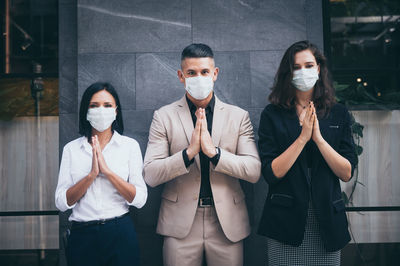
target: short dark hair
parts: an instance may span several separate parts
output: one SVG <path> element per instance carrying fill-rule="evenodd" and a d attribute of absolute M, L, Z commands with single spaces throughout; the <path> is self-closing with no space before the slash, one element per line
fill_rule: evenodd
<path fill-rule="evenodd" d="M 214 58 L 214 55 L 212 50 L 208 45 L 200 43 L 193 43 L 183 49 L 181 56 L 181 61 L 182 61 L 186 58 L 198 58 L 205 57 Z"/>
<path fill-rule="evenodd" d="M 112 124 L 112 131 L 116 130 L 118 133 L 123 134 L 124 129 L 122 115 L 122 110 L 118 95 L 116 91 L 112 85 L 108 83 L 104 82 L 96 82 L 88 87 L 83 94 L 80 104 L 79 115 L 79 134 L 87 137 L 89 141 L 92 133 L 92 128 L 87 118 L 87 114 L 90 102 L 94 94 L 102 90 L 105 90 L 111 94 L 116 102 L 117 110 L 116 120 Z"/>
<path fill-rule="evenodd" d="M 271 94 L 269 96 L 269 100 L 272 104 L 281 106 L 287 109 L 291 109 L 295 107 L 295 95 L 296 89 L 292 83 L 294 67 L 294 59 L 296 53 L 306 50 L 310 50 L 320 68 L 319 78 L 315 85 L 312 99 L 319 115 L 324 115 L 336 103 L 333 85 L 327 65 L 327 59 L 317 47 L 317 46 L 306 40 L 304 41 L 300 41 L 293 44 L 287 49 L 282 59 L 274 80 Z"/>

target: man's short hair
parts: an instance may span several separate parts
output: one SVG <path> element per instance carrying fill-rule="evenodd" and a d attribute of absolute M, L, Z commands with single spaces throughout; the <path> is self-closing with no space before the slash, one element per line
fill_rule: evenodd
<path fill-rule="evenodd" d="M 182 52 L 181 57 L 181 61 L 182 61 L 187 58 L 200 58 L 205 57 L 214 58 L 213 52 L 211 48 L 208 45 L 200 43 L 193 43 L 186 47 Z"/>

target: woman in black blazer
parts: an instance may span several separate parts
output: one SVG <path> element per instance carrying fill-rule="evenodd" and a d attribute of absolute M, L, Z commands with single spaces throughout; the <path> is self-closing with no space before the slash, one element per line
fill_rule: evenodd
<path fill-rule="evenodd" d="M 346 182 L 350 180 L 357 162 L 350 126 L 351 122 L 350 115 L 345 107 L 335 102 L 334 92 L 327 68 L 326 59 L 316 46 L 306 41 L 300 41 L 288 48 L 281 61 L 269 99 L 270 103 L 262 112 L 259 129 L 259 146 L 262 163 L 262 174 L 270 186 L 259 228 L 259 233 L 268 237 L 268 257 L 269 265 L 340 265 L 340 251 L 350 240 L 344 202 L 342 199 L 339 179 Z"/>

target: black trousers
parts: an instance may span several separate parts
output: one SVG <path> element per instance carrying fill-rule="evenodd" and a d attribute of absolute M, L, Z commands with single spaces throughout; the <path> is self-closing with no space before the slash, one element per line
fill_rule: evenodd
<path fill-rule="evenodd" d="M 67 261 L 69 266 L 109 266 L 115 266 L 130 265 L 135 266 L 139 265 L 139 248 L 135 230 L 131 217 L 128 215 L 121 218 L 108 221 L 104 224 L 92 225 L 80 227 L 72 228 L 68 240 L 68 244 L 66 250 Z"/>

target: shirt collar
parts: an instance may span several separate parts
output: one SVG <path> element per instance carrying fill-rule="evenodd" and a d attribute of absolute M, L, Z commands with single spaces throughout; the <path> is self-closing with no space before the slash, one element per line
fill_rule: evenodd
<path fill-rule="evenodd" d="M 213 112 L 215 104 L 215 96 L 213 91 L 213 95 L 210 101 L 206 107 L 205 109 L 209 111 L 209 112 Z M 196 112 L 197 108 L 193 102 L 185 95 L 187 103 L 189 107 L 189 110 L 194 113 Z"/>

